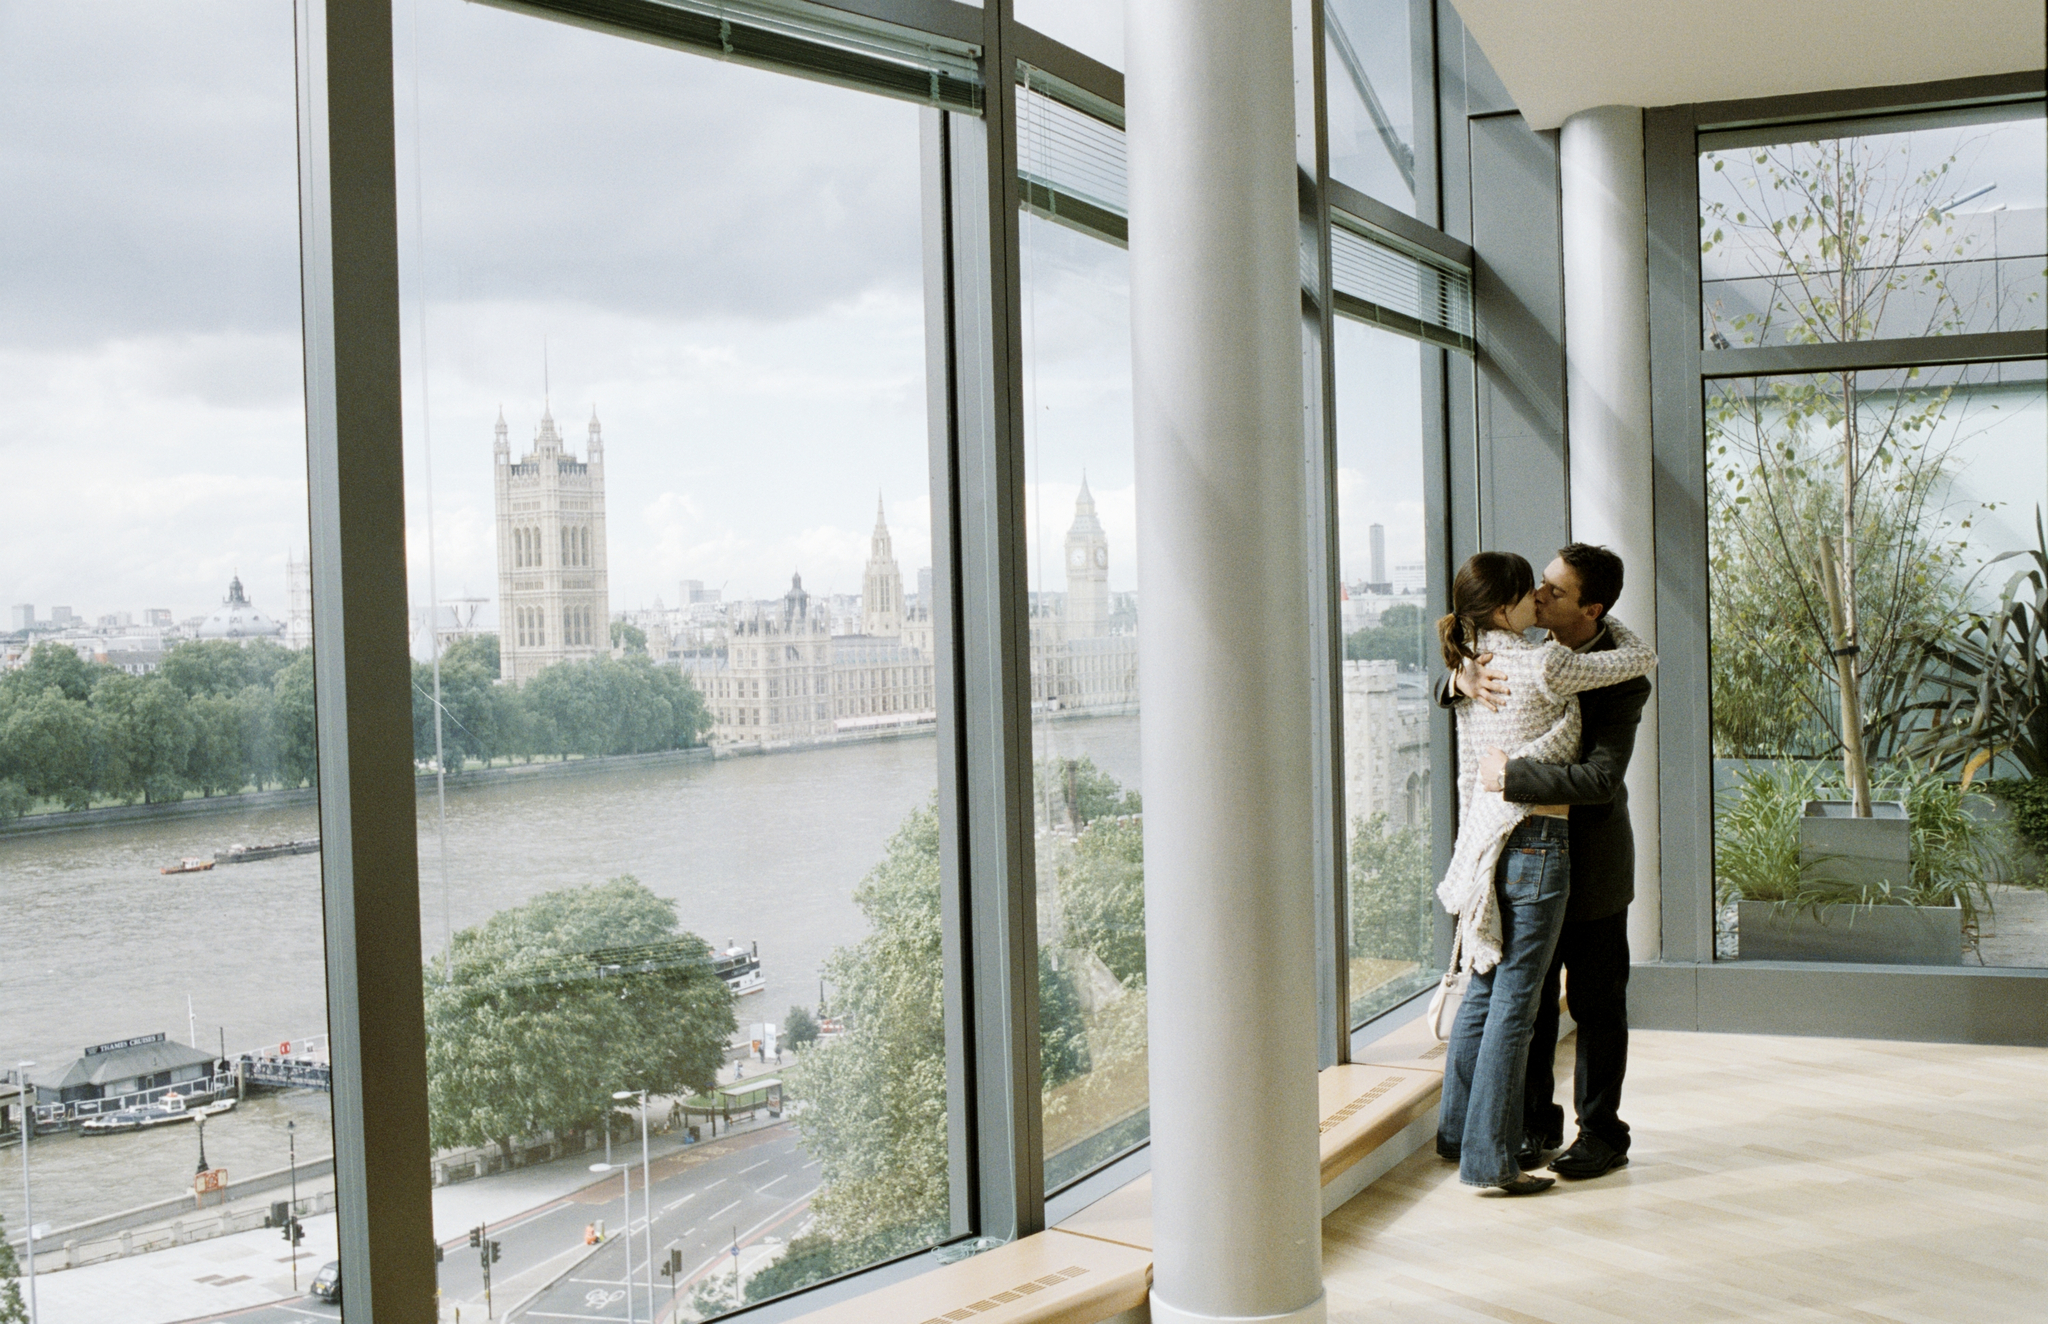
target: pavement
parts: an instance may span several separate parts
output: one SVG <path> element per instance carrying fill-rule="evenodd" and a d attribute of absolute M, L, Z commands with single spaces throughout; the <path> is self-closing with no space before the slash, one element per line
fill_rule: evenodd
<path fill-rule="evenodd" d="M 467 1241 L 469 1229 L 483 1222 L 502 1253 L 493 1270 L 492 1319 L 532 1297 L 534 1324 L 573 1318 L 624 1321 L 626 1257 L 620 1175 L 590 1172 L 601 1150 L 436 1189 L 433 1194 L 435 1236 L 446 1256 L 440 1267 L 443 1321 L 486 1319 L 481 1265 Z M 40 1324 L 181 1324 L 185 1321 L 231 1319 L 241 1324 L 294 1324 L 341 1317 L 338 1310 L 304 1295 L 314 1274 L 337 1255 L 334 1215 L 307 1216 L 296 1262 L 277 1229 L 261 1229 L 36 1277 Z M 817 1185 L 816 1165 L 806 1161 L 790 1123 L 763 1116 L 713 1140 L 686 1146 L 680 1134 L 651 1138 L 656 1270 L 672 1246 L 686 1253 L 680 1299 L 686 1302 L 692 1281 L 722 1256 L 728 1273 L 736 1231 L 745 1272 L 772 1256 L 807 1216 L 808 1197 Z M 647 1319 L 645 1230 L 638 1143 L 614 1142 L 614 1160 L 632 1164 L 634 1319 Z M 586 1228 L 601 1218 L 609 1239 L 597 1248 L 586 1245 Z M 670 1280 L 656 1273 L 657 1295 L 666 1318 Z"/>

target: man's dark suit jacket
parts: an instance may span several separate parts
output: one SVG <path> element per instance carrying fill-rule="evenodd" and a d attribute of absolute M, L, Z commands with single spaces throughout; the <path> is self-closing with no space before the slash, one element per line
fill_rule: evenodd
<path fill-rule="evenodd" d="M 1600 920 L 1624 911 L 1633 900 L 1634 845 L 1624 778 L 1632 753 L 1642 710 L 1652 690 L 1647 677 L 1637 677 L 1615 685 L 1580 693 L 1583 736 L 1580 762 L 1560 765 L 1513 758 L 1506 764 L 1504 798 L 1515 803 L 1570 806 L 1569 826 L 1571 890 L 1565 922 Z M 1436 700 L 1447 709 L 1460 699 L 1452 692 L 1448 672 L 1436 681 Z M 1614 647 L 1612 636 L 1603 631 L 1591 651 L 1607 651 Z"/>

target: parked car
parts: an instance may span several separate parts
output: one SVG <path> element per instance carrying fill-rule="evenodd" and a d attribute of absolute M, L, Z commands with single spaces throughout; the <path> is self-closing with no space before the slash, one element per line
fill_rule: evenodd
<path fill-rule="evenodd" d="M 342 1300 L 342 1282 L 340 1261 L 330 1261 L 321 1268 L 312 1281 L 311 1290 L 312 1295 L 321 1301 L 339 1304 Z"/>

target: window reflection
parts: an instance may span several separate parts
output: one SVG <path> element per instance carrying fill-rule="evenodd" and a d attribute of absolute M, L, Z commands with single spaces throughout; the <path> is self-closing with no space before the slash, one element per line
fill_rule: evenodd
<path fill-rule="evenodd" d="M 1744 145 L 1709 136 L 1699 161 L 1705 348 L 1819 343 L 2035 329 L 2048 324 L 2048 217 L 2048 144 L 2037 103 L 1989 121 L 1979 116 L 1930 127 L 1926 115 L 1855 135 Z"/>
<path fill-rule="evenodd" d="M 1429 683 L 1434 629 L 1427 610 L 1429 581 L 1423 463 L 1421 355 L 1439 352 L 1385 331 L 1339 318 L 1336 327 L 1340 619 L 1344 637 L 1342 736 L 1350 939 L 1348 972 L 1351 1018 L 1354 1025 L 1393 1007 L 1433 981 L 1434 881 L 1431 875 Z"/>
<path fill-rule="evenodd" d="M 1417 98 L 1433 95 L 1433 79 L 1415 79 L 1416 54 L 1410 28 L 1410 0 L 1331 0 L 1325 10 L 1328 135 L 1331 177 L 1402 211 L 1415 213 L 1417 153 L 1427 148 L 1417 140 L 1417 125 L 1429 123 L 1426 112 L 1418 116 Z"/>

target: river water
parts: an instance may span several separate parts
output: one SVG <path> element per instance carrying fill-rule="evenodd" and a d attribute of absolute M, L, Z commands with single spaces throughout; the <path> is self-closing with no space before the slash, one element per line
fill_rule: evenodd
<path fill-rule="evenodd" d="M 740 1003 L 740 1021 L 781 1021 L 790 1005 L 814 1006 L 825 956 L 866 930 L 851 893 L 908 813 L 926 801 L 936 785 L 936 740 L 922 736 L 706 762 L 627 767 L 584 775 L 453 784 L 448 791 L 445 890 L 434 795 L 419 798 L 422 956 L 440 952 L 447 925 L 460 930 L 545 891 L 630 874 L 677 904 L 682 926 L 715 944 L 759 942 L 766 989 Z M 310 854 L 165 878 L 157 870 L 185 856 L 208 856 L 229 845 L 312 837 L 319 829 L 311 804 L 0 839 L 0 1066 L 33 1059 L 30 1078 L 52 1085 L 88 1045 L 156 1032 L 232 1053 L 325 1031 L 319 856 Z M 197 1156 L 196 1129 L 184 1125 L 124 1136 L 39 1138 L 31 1152 L 35 1221 L 60 1227 L 188 1191 Z M 269 1096 L 207 1125 L 208 1161 L 241 1176 L 286 1166 L 288 1120 L 293 1120 L 300 1158 L 331 1151 L 322 1096 Z M 1085 754 L 1127 786 L 1138 785 L 1138 719 L 1123 717 L 1064 722 L 1039 728 L 1039 753 Z M 0 1211 L 14 1235 L 22 1212 L 17 1150 L 0 1150 Z"/>

